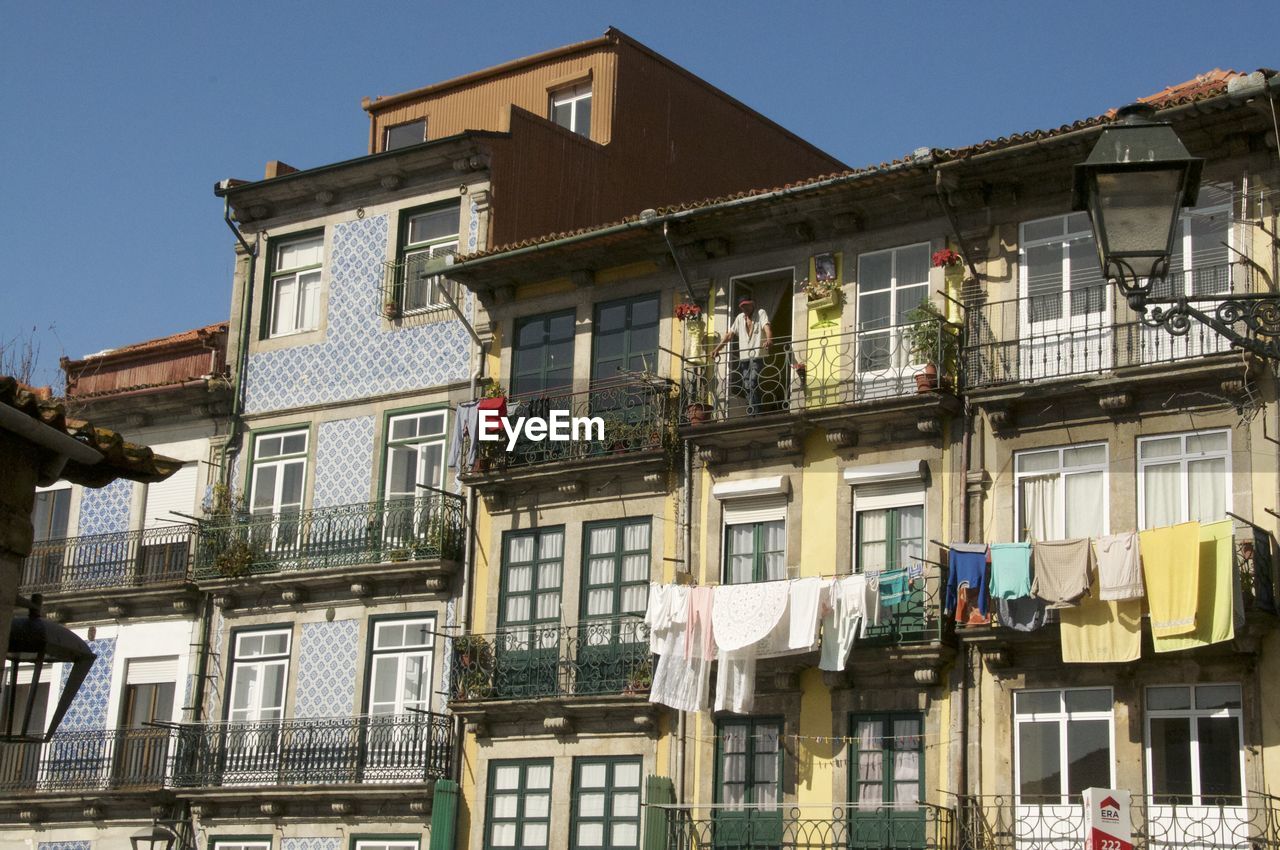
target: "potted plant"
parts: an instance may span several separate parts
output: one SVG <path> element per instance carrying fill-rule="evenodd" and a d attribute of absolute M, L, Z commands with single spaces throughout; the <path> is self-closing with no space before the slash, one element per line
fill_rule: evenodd
<path fill-rule="evenodd" d="M 652 673 L 651 660 L 646 662 L 638 663 L 630 669 L 623 691 L 623 695 L 639 695 L 647 693 L 650 689 L 652 684 Z"/>
<path fill-rule="evenodd" d="M 820 277 L 812 281 L 802 281 L 802 285 L 806 293 L 809 307 L 816 310 L 839 307 L 842 303 L 842 295 L 843 291 L 840 283 L 834 278 L 824 278 Z"/>
<path fill-rule="evenodd" d="M 944 248 L 934 252 L 931 256 L 931 265 L 934 267 L 948 268 L 962 265 L 963 259 L 959 253 L 950 248 Z"/>
<path fill-rule="evenodd" d="M 919 305 L 908 312 L 905 317 L 910 324 L 904 330 L 905 340 L 910 349 L 913 362 L 923 364 L 922 370 L 916 374 L 917 390 L 922 393 L 937 389 L 940 384 L 946 386 L 957 365 L 958 339 L 954 328 L 947 320 L 944 314 L 926 298 Z"/>
<path fill-rule="evenodd" d="M 398 318 L 400 311 L 398 303 L 393 300 L 386 300 L 382 307 L 382 313 L 385 318 L 390 319 Z"/>

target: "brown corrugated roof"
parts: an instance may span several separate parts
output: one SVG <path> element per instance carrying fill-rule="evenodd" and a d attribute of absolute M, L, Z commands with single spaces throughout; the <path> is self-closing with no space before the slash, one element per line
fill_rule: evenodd
<path fill-rule="evenodd" d="M 1106 113 L 1050 129 L 1041 129 L 999 137 L 960 148 L 930 150 L 937 161 L 962 159 L 970 156 L 1061 136 L 1071 132 L 1109 123 L 1114 119 L 1116 109 L 1110 109 Z M 758 189 L 661 208 L 656 211 L 661 215 L 712 207 L 730 201 L 771 194 L 787 190 L 819 185 L 829 181 L 883 173 L 912 163 L 917 157 L 907 156 L 890 162 L 816 177 L 779 186 Z M 1214 69 L 1187 81 L 1171 86 L 1138 100 L 1161 109 L 1184 105 L 1208 99 L 1225 93 L 1231 80 L 1244 74 L 1230 70 Z M 608 229 L 639 220 L 638 214 L 613 222 L 574 230 L 543 235 L 457 257 L 462 262 Z"/>
<path fill-rule="evenodd" d="M 144 483 L 165 480 L 182 466 L 180 461 L 155 454 L 150 448 L 125 441 L 118 432 L 93 426 L 90 422 L 67 417 L 65 406 L 60 401 L 42 399 L 11 376 L 0 376 L 0 404 L 7 405 L 101 453 L 104 457 L 98 464 L 84 465 L 69 459 L 62 473 L 63 479 L 89 487 L 103 487 L 120 477 Z"/>

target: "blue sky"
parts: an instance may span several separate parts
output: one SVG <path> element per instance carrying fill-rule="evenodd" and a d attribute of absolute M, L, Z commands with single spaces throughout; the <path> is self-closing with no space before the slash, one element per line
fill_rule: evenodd
<path fill-rule="evenodd" d="M 1280 4 L 1071 3 L 639 2 L 366 2 L 70 3 L 0 0 L 0 247 L 6 260 L 0 268 L 0 343 L 35 329 L 42 356 L 36 379 L 58 383 L 57 360 L 218 321 L 229 315 L 232 244 L 211 187 L 223 177 L 261 178 L 264 161 L 277 158 L 303 169 L 365 153 L 368 128 L 360 97 L 398 92 L 603 33 L 614 25 L 853 166 L 895 158 L 921 146 L 947 147 L 1084 118 L 1214 68 L 1280 67 Z"/>

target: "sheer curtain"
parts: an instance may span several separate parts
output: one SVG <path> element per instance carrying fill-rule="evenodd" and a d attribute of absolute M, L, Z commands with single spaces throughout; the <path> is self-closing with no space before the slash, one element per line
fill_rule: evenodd
<path fill-rule="evenodd" d="M 785 548 L 785 523 L 779 520 L 763 523 L 763 545 L 765 573 L 765 581 L 771 581 L 786 579 Z"/>
<path fill-rule="evenodd" d="M 730 554 L 728 582 L 731 584 L 748 583 L 753 580 L 754 550 L 754 526 L 750 524 L 729 526 L 729 547 Z"/>
<path fill-rule="evenodd" d="M 1064 536 L 1068 539 L 1087 537 L 1100 537 L 1104 534 L 1105 523 L 1103 514 L 1105 501 L 1104 484 L 1104 474 L 1101 471 L 1064 475 Z"/>
<path fill-rule="evenodd" d="M 919 803 L 921 756 L 919 748 L 920 722 L 915 719 L 894 720 L 893 728 L 894 742 L 894 761 L 893 770 L 894 792 L 894 804 L 900 806 L 911 806 Z"/>
<path fill-rule="evenodd" d="M 1226 500 L 1226 458 L 1201 459 L 1188 462 L 1188 519 L 1204 523 L 1213 522 L 1225 518 Z"/>
<path fill-rule="evenodd" d="M 1181 523 L 1181 499 L 1182 477 L 1180 463 L 1148 465 L 1143 468 L 1142 476 L 1144 503 L 1143 527 L 1149 529 Z"/>
<path fill-rule="evenodd" d="M 871 572 L 885 570 L 887 562 L 887 532 L 888 510 L 870 510 L 858 512 L 859 547 L 858 560 L 854 569 L 859 572 Z"/>
<path fill-rule="evenodd" d="M 881 723 L 877 721 L 859 721 L 856 730 L 858 746 L 857 780 L 858 784 L 857 801 L 860 807 L 874 808 L 883 802 L 883 780 L 884 758 L 881 737 Z"/>
<path fill-rule="evenodd" d="M 1057 482 L 1059 478 L 1055 475 L 1022 479 L 1022 514 L 1021 519 L 1023 539 L 1039 541 L 1060 539 L 1061 535 L 1056 519 L 1059 515 Z"/>

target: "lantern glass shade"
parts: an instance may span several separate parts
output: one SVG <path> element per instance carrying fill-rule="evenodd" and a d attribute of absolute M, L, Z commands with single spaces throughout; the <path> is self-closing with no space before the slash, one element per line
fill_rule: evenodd
<path fill-rule="evenodd" d="M 0 742 L 46 742 L 52 738 L 85 679 L 96 657 L 84 640 L 63 626 L 43 619 L 34 608 L 26 617 L 18 616 L 13 618 L 5 661 L 6 667 L 0 699 Z M 53 692 L 57 671 L 56 664 L 70 664 L 70 669 L 62 685 L 54 712 L 46 727 L 45 720 L 47 704 Z"/>
<path fill-rule="evenodd" d="M 131 835 L 130 840 L 133 850 L 170 850 L 175 842 L 176 833 L 167 827 L 158 824 L 139 830 Z"/>

